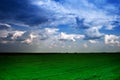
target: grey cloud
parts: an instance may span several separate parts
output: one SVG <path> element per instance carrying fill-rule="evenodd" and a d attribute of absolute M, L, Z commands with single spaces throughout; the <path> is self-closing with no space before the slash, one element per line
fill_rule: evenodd
<path fill-rule="evenodd" d="M 8 24 L 6 24 L 0 23 L 0 30 L 6 30 L 11 28 L 12 27 Z"/>
<path fill-rule="evenodd" d="M 11 53 L 16 52 L 14 53 L 19 52 L 21 53 L 22 51 L 23 53 L 28 52 L 26 53 L 30 52 L 34 52 L 37 47 L 32 45 L 31 46 L 27 44 L 15 43 L 14 45 L 13 43 L 3 44 L 0 43 L 0 52 L 5 52 L 6 54 L 6 52 L 10 53 L 13 52 Z"/>
<path fill-rule="evenodd" d="M 18 42 L 19 43 L 23 43 L 21 42 L 27 43 L 27 41 L 24 41 L 28 39 L 30 41 L 32 41 L 34 37 L 34 35 L 32 35 L 32 32 L 26 31 L 27 32 L 23 31 L 7 31 L 7 34 L 6 31 L 2 31 L 4 34 L 0 36 L 0 43 L 14 43 Z M 6 34 L 5 35 L 5 33 L 6 33 Z"/>
<path fill-rule="evenodd" d="M 86 40 L 95 39 L 99 39 L 103 37 L 105 35 L 98 30 L 101 28 L 96 27 L 92 27 L 88 29 L 87 29 L 85 34 L 85 38 Z"/>
<path fill-rule="evenodd" d="M 84 41 L 85 40 L 89 40 L 100 39 L 104 36 L 103 35 L 99 36 L 95 35 L 97 36 L 93 36 L 85 35 Z"/>
<path fill-rule="evenodd" d="M 41 40 L 46 40 L 50 37 L 48 35 L 43 33 L 39 33 L 40 39 Z"/>
<path fill-rule="evenodd" d="M 40 8 L 39 8 L 36 6 L 31 4 L 30 0 L 21 0 L 23 1 L 15 0 L 0 0 L 0 22 L 7 23 L 20 23 L 32 26 L 38 25 L 40 24 L 48 21 L 47 13 L 44 9 Z"/>
<path fill-rule="evenodd" d="M 85 24 L 85 19 L 84 18 L 80 19 L 77 17 L 76 18 L 77 28 L 80 29 L 87 29 L 91 26 L 87 24 Z"/>

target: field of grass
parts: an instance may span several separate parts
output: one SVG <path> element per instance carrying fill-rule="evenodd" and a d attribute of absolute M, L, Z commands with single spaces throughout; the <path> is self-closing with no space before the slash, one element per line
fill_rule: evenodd
<path fill-rule="evenodd" d="M 17 54 L 6 54 L 8 55 L 1 54 L 0 57 L 0 80 L 120 80 L 120 54 Z"/>

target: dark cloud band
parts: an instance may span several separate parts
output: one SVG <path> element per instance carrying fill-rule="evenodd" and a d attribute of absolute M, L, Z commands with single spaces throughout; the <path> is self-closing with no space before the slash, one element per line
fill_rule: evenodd
<path fill-rule="evenodd" d="M 0 22 L 7 23 L 18 23 L 16 22 L 32 26 L 37 25 L 38 25 L 47 21 L 48 20 L 46 16 L 47 13 L 42 9 L 37 7 L 37 6 L 31 4 L 30 1 L 31 0 L 21 0 L 23 1 L 17 0 L 0 0 Z"/>

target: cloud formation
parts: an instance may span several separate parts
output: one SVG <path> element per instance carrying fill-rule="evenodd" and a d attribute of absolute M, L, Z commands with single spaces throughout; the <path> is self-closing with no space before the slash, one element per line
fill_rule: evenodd
<path fill-rule="evenodd" d="M 47 21 L 48 20 L 46 15 L 48 14 L 42 9 L 37 7 L 38 6 L 32 5 L 30 0 L 18 1 L 20 0 L 1 0 L 0 3 L 0 22 L 7 23 L 11 23 L 13 24 L 18 23 L 27 25 L 31 26 L 38 25 Z"/>
<path fill-rule="evenodd" d="M 64 41 L 68 41 L 66 40 L 71 41 L 76 41 L 76 39 L 83 39 L 84 37 L 84 35 L 72 34 L 67 34 L 63 32 L 61 32 L 58 37 L 59 37 L 59 40 Z"/>
<path fill-rule="evenodd" d="M 60 48 L 70 50 L 74 48 L 75 51 L 84 50 L 84 48 L 87 48 L 87 50 L 91 49 L 92 51 L 95 47 L 98 51 L 97 47 L 99 47 L 99 49 L 104 46 L 108 46 L 111 45 L 115 46 L 116 43 L 118 47 L 114 50 L 118 50 L 116 49 L 119 48 L 120 43 L 119 39 L 120 31 L 119 33 L 120 25 L 120 1 L 118 0 L 66 0 L 25 0 L 21 1 L 17 0 L 0 0 L 0 44 L 5 45 L 10 44 L 10 46 L 14 46 L 16 43 L 25 46 L 29 44 L 36 46 L 36 45 L 43 49 L 47 47 L 51 49 L 50 43 L 53 47 L 54 45 L 59 52 Z M 91 46 L 90 48 L 87 46 Z M 77 46 L 77 48 L 74 47 Z"/>
<path fill-rule="evenodd" d="M 12 26 L 8 24 L 4 24 L 0 23 L 0 30 L 4 30 L 12 28 L 10 27 Z"/>
<path fill-rule="evenodd" d="M 105 44 L 107 44 L 113 46 L 115 45 L 120 46 L 120 36 L 112 35 L 105 35 Z"/>
<path fill-rule="evenodd" d="M 14 43 L 12 44 L 17 43 L 22 43 L 31 44 L 34 38 L 36 38 L 36 36 L 31 32 L 22 31 L 14 30 L 16 31 L 6 30 L 1 30 L 0 33 L 0 43 L 6 44 L 9 43 Z"/>
<path fill-rule="evenodd" d="M 33 0 L 35 1 L 29 0 L 20 1 L 16 0 L 1 0 L 0 3 L 0 21 L 4 23 L 10 23 L 15 24 L 17 23 L 26 25 L 31 26 L 37 26 L 43 24 L 47 24 L 47 27 L 53 25 L 51 26 L 56 26 L 62 24 L 69 24 L 70 27 L 72 25 L 77 26 L 83 28 L 85 28 L 90 27 L 94 25 L 95 26 L 101 25 L 102 26 L 106 24 L 104 23 L 110 23 L 110 21 L 112 21 L 116 20 L 115 14 L 114 15 L 110 15 L 111 11 L 110 13 L 107 6 L 111 9 L 111 7 L 114 11 L 119 11 L 115 9 L 117 9 L 118 8 L 113 5 L 109 3 L 109 6 L 107 3 L 107 1 L 95 1 L 97 0 L 92 1 L 86 0 L 82 1 L 76 0 L 73 1 L 69 0 L 55 1 L 57 0 Z M 101 5 L 102 5 L 107 9 L 101 8 L 98 7 Z M 79 6 L 78 3 L 81 3 Z M 107 4 L 107 5 L 106 7 L 105 5 Z"/>
<path fill-rule="evenodd" d="M 99 32 L 99 27 L 92 27 L 86 30 L 86 34 L 85 35 L 87 36 L 84 38 L 89 40 L 90 39 L 100 39 L 103 35 L 104 34 Z"/>
<path fill-rule="evenodd" d="M 90 43 L 95 44 L 98 42 L 94 40 L 89 40 Z"/>

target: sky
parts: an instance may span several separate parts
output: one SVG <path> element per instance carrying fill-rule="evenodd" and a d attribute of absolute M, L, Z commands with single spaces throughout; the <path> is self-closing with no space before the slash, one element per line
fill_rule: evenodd
<path fill-rule="evenodd" d="M 0 0 L 0 52 L 39 52 L 37 53 L 42 52 L 46 53 L 50 52 L 65 53 L 70 53 L 77 52 L 75 53 L 88 52 L 120 52 L 120 4 L 120 0 Z"/>

